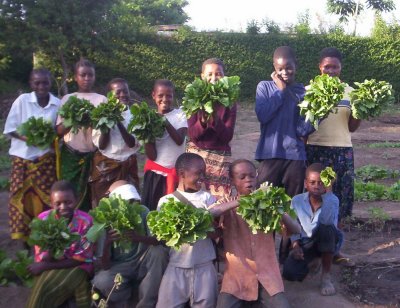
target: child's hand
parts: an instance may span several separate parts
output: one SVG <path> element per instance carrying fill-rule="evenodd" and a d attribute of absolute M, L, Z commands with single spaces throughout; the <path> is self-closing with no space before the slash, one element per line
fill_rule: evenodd
<path fill-rule="evenodd" d="M 112 243 L 121 239 L 121 235 L 115 230 L 112 229 L 107 231 L 106 240 L 106 245 L 110 245 Z"/>
<path fill-rule="evenodd" d="M 304 253 L 298 242 L 294 242 L 292 248 L 291 253 L 292 255 L 295 260 L 304 260 Z"/>
<path fill-rule="evenodd" d="M 36 276 L 41 274 L 43 272 L 47 270 L 47 262 L 36 262 L 38 263 L 33 263 L 29 265 L 28 264 L 28 269 L 32 274 Z"/>
<path fill-rule="evenodd" d="M 273 80 L 277 86 L 281 91 L 285 89 L 287 85 L 275 71 L 271 74 L 272 81 Z"/>

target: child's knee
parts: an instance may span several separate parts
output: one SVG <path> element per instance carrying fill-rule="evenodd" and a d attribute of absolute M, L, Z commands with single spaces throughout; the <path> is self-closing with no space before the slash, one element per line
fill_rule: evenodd
<path fill-rule="evenodd" d="M 304 280 L 304 279 L 308 273 L 308 268 L 306 262 L 301 260 L 296 260 L 291 256 L 289 256 L 286 260 L 283 267 L 283 272 L 282 274 L 283 278 L 289 281 L 300 281 Z"/>

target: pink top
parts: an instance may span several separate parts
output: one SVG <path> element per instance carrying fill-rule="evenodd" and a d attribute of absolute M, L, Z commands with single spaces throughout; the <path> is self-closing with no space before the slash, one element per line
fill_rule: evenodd
<path fill-rule="evenodd" d="M 93 245 L 85 237 L 88 230 L 93 224 L 92 217 L 88 214 L 84 212 L 79 210 L 75 210 L 73 217 L 71 221 L 68 226 L 72 233 L 78 233 L 81 237 L 80 241 L 72 243 L 70 247 L 64 251 L 64 258 L 68 259 L 72 259 L 83 262 L 79 267 L 89 273 L 93 273 Z M 36 246 L 34 247 L 35 253 L 35 262 L 41 262 L 48 253 L 47 251 L 40 251 L 40 247 Z M 53 210 L 48 210 L 38 215 L 38 219 L 45 220 Z"/>

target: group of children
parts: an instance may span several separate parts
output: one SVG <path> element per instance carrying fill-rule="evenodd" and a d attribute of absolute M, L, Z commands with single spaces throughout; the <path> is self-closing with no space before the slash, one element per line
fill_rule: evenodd
<path fill-rule="evenodd" d="M 293 197 L 292 206 L 298 217 L 297 221 L 284 214 L 281 222 L 285 231 L 282 237 L 281 251 L 291 251 L 282 257 L 283 275 L 288 280 L 303 280 L 316 256 L 322 256 L 321 294 L 328 295 L 336 293 L 329 274 L 334 256 L 340 256 L 340 248 L 343 238 L 338 228 L 339 214 L 339 200 L 331 191 L 332 187 L 324 187 L 319 175 L 323 168 L 323 164 L 311 162 L 306 172 L 307 138 L 321 134 L 329 141 L 330 127 L 315 132 L 310 124 L 300 117 L 297 105 L 303 98 L 305 90 L 301 84 L 295 83 L 296 59 L 291 47 L 284 46 L 276 49 L 273 59 L 275 70 L 271 76 L 273 81 L 261 81 L 257 88 L 256 101 L 256 113 L 260 122 L 261 134 L 255 157 L 260 163 L 258 170 L 252 161 L 241 159 L 232 162 L 230 143 L 232 139 L 236 120 L 237 104 L 230 108 L 216 104 L 212 115 L 208 117 L 201 111 L 187 119 L 181 109 L 174 109 L 174 87 L 171 81 L 162 79 L 155 82 L 151 95 L 157 107 L 158 114 L 166 119 L 166 128 L 163 136 L 152 143 L 143 144 L 146 156 L 142 190 L 139 182 L 137 156 L 140 145 L 135 136 L 126 132 L 131 116 L 129 109 L 123 113 L 124 120 L 106 133 L 89 128 L 74 133 L 64 127 L 62 118 L 56 113 L 71 95 L 89 100 L 95 107 L 108 99 L 104 96 L 92 92 L 95 80 L 95 68 L 90 61 L 82 59 L 75 65 L 75 78 L 79 91 L 63 97 L 61 102 L 50 93 L 51 75 L 46 69 L 33 70 L 30 77 L 31 93 L 22 95 L 14 102 L 6 122 L 4 133 L 11 137 L 12 173 L 10 203 L 11 238 L 25 240 L 29 234 L 29 223 L 34 216 L 45 220 L 51 207 L 59 215 L 68 219 L 70 228 L 81 234 L 81 240 L 66 250 L 63 259 L 56 260 L 35 248 L 35 262 L 29 269 L 37 277 L 28 303 L 29 307 L 57 307 L 73 296 L 78 307 L 89 307 L 88 282 L 93 276 L 93 259 L 97 260 L 97 270 L 92 280 L 93 288 L 106 297 L 111 291 L 110 304 L 119 307 L 130 298 L 133 285 L 138 284 L 138 307 L 222 307 L 246 307 L 246 303 L 258 300 L 263 307 L 290 307 L 285 295 L 279 263 L 275 253 L 274 234 L 260 232 L 253 234 L 247 224 L 235 211 L 240 197 L 249 194 L 265 181 L 285 188 L 287 193 Z M 177 251 L 168 249 L 148 232 L 146 217 L 148 210 L 158 209 L 170 197 L 195 207 L 208 209 L 219 222 L 215 232 L 191 245 L 185 244 Z M 107 230 L 96 244 L 87 241 L 85 235 L 93 220 L 85 212 L 97 205 L 100 199 L 114 194 L 133 202 L 140 201 L 144 209 L 142 217 L 144 236 L 132 231 L 125 235 L 132 239 L 132 249 L 128 252 L 120 250 L 112 244 L 122 236 L 112 230 Z M 42 150 L 26 145 L 26 138 L 16 132 L 17 127 L 31 116 L 42 117 L 53 122 L 59 138 L 53 149 Z M 221 59 L 211 58 L 203 63 L 201 77 L 213 83 L 224 76 L 225 67 Z M 222 238 L 226 266 L 219 295 L 217 274 L 214 264 L 216 256 L 213 240 Z M 129 87 L 125 80 L 116 77 L 108 85 L 108 90 L 113 91 L 122 104 L 130 105 Z M 341 70 L 341 55 L 335 48 L 327 48 L 320 53 L 324 69 L 338 58 Z M 123 277 L 121 285 L 114 290 L 114 277 L 118 272 Z M 336 167 L 336 162 L 320 158 L 314 160 Z M 307 191 L 303 194 L 303 184 Z"/>

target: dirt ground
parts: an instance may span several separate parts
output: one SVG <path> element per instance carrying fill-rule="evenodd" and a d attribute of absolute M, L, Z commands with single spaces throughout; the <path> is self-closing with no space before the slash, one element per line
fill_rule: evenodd
<path fill-rule="evenodd" d="M 400 307 L 400 207 L 398 202 L 385 202 L 356 202 L 354 206 L 354 221 L 345 228 L 345 240 L 343 251 L 356 261 L 356 267 L 350 269 L 337 266 L 333 268 L 333 279 L 338 291 L 335 296 L 325 297 L 319 295 L 318 276 L 311 276 L 301 283 L 295 282 L 285 282 L 286 292 L 290 302 L 294 308 L 311 308 L 384 307 Z M 400 148 L 367 148 L 367 144 L 386 141 L 400 142 L 400 114 L 394 114 L 369 122 L 363 122 L 359 130 L 353 134 L 353 139 L 355 151 L 355 165 L 358 167 L 369 164 L 374 164 L 400 170 Z M 249 108 L 240 108 L 232 148 L 234 158 L 244 158 L 253 159 L 259 135 L 259 125 L 253 110 Z M 0 307 L 23 307 L 30 290 L 22 287 L 0 287 Z M 17 250 L 16 244 L 9 240 L 7 214 L 7 192 L 0 192 L 0 248 L 6 250 L 11 254 Z M 369 217 L 367 209 L 372 205 L 383 209 L 390 214 L 392 221 L 381 231 L 372 230 L 372 227 L 365 223 Z"/>

